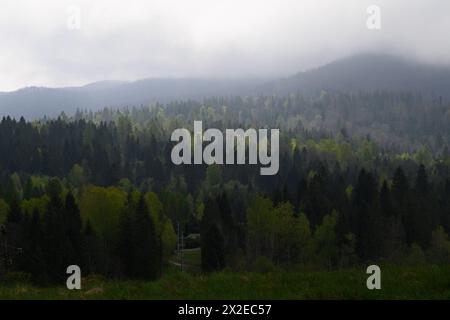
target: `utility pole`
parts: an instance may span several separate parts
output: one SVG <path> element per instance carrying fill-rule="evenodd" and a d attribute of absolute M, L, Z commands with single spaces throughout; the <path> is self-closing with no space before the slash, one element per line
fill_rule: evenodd
<path fill-rule="evenodd" d="M 7 233 L 5 225 L 0 225 L 0 235 L 2 239 L 3 237 L 3 257 L 0 256 L 0 272 L 3 267 L 4 269 L 5 274 L 8 267 L 8 259 L 9 261 L 8 252 L 7 237 Z"/>
<path fill-rule="evenodd" d="M 177 222 L 177 243 L 178 259 L 179 257 L 181 271 L 183 271 L 183 249 L 184 245 L 183 238 L 184 233 L 182 230 L 180 233 L 180 224 L 181 223 Z"/>
<path fill-rule="evenodd" d="M 184 241 L 184 231 L 182 231 L 181 234 L 181 270 L 183 273 L 183 257 Z"/>
<path fill-rule="evenodd" d="M 180 233 L 179 222 L 177 222 L 177 249 L 178 261 L 180 261 Z"/>

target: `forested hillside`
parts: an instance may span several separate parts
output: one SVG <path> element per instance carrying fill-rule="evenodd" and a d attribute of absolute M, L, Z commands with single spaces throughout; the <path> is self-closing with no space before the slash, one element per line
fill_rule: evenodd
<path fill-rule="evenodd" d="M 323 91 L 316 95 L 302 95 L 212 98 L 200 102 L 187 100 L 138 108 L 104 109 L 98 112 L 78 110 L 71 118 L 64 114 L 54 119 L 47 118 L 31 122 L 4 117 L 0 123 L 0 224 L 4 224 L 0 237 L 4 258 L 3 271 L 23 272 L 39 283 L 61 283 L 67 264 L 79 264 L 85 274 L 94 273 L 114 278 L 155 279 L 164 274 L 176 246 L 178 226 L 184 235 L 201 234 L 202 270 L 208 272 L 228 268 L 232 270 L 267 270 L 275 266 L 290 268 L 302 265 L 320 269 L 342 268 L 369 262 L 388 262 L 396 264 L 450 263 L 450 153 L 450 103 L 444 98 L 424 97 L 420 94 L 386 92 L 335 93 Z M 258 165 L 173 165 L 169 156 L 174 143 L 170 141 L 171 132 L 179 127 L 192 128 L 193 120 L 202 120 L 204 128 L 280 128 L 280 170 L 276 176 L 260 176 Z"/>
<path fill-rule="evenodd" d="M 450 68 L 439 65 L 426 64 L 400 57 L 380 54 L 359 54 L 348 58 L 340 59 L 319 67 L 310 69 L 282 78 L 277 77 L 245 78 L 151 78 L 134 81 L 100 81 L 77 87 L 50 88 L 42 87 L 29 87 L 11 92 L 0 92 L 0 116 L 23 117 L 28 120 L 34 120 L 45 116 L 56 117 L 61 111 L 72 117 L 78 108 L 95 112 L 105 107 L 118 108 L 153 104 L 158 102 L 166 104 L 178 100 L 183 101 L 208 99 L 219 96 L 234 97 L 252 97 L 260 95 L 288 96 L 292 94 L 302 94 L 311 97 L 318 96 L 323 89 L 331 93 L 353 93 L 381 91 L 406 92 L 414 92 L 428 98 L 450 98 Z"/>
<path fill-rule="evenodd" d="M 300 91 L 304 93 L 316 93 L 323 89 L 336 92 L 342 91 L 347 92 L 370 91 L 383 90 L 417 92 L 426 95 L 443 96 L 449 99 L 450 68 L 442 65 L 419 63 L 411 59 L 402 58 L 397 56 L 371 53 L 360 54 L 331 62 L 323 66 L 302 72 L 274 83 L 271 89 L 278 93 L 287 94 L 294 91 Z"/>

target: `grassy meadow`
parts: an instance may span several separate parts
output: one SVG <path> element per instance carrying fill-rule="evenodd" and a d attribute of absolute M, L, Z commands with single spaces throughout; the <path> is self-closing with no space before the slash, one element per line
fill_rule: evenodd
<path fill-rule="evenodd" d="M 276 270 L 266 273 L 239 273 L 226 271 L 204 275 L 186 272 L 180 273 L 175 267 L 160 279 L 154 282 L 109 280 L 93 276 L 82 279 L 82 290 L 70 291 L 63 286 L 42 288 L 19 282 L 0 285 L 0 299 L 7 299 L 450 299 L 450 268 L 434 266 L 412 267 L 387 266 L 382 268 L 382 290 L 367 290 L 366 285 L 367 276 L 364 268 L 335 271 L 316 271 L 304 270 L 290 271 Z"/>

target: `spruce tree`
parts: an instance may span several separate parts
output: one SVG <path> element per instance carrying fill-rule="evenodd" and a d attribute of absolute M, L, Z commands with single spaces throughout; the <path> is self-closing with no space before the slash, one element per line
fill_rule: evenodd
<path fill-rule="evenodd" d="M 21 210 L 19 201 L 16 196 L 14 196 L 11 201 L 9 211 L 7 217 L 7 222 L 10 223 L 20 224 L 21 223 L 23 219 L 23 215 L 22 210 Z"/>
<path fill-rule="evenodd" d="M 414 206 L 411 211 L 412 215 L 411 221 L 412 225 L 411 232 L 411 241 L 419 244 L 423 249 L 428 247 L 433 229 L 432 222 L 432 212 L 429 199 L 429 188 L 428 177 L 424 165 L 420 165 L 418 169 L 414 187 L 415 191 Z"/>
<path fill-rule="evenodd" d="M 134 208 L 131 197 L 131 191 L 128 195 L 127 202 L 122 213 L 120 217 L 119 224 L 119 228 L 117 246 L 117 253 L 122 265 L 123 272 L 125 276 L 132 276 L 134 268 L 134 256 L 133 235 L 133 224 L 132 219 Z"/>
<path fill-rule="evenodd" d="M 81 260 L 82 233 L 82 223 L 79 209 L 71 192 L 69 192 L 66 197 L 65 201 L 64 214 L 65 214 L 64 221 L 66 232 L 65 236 L 67 237 L 68 252 L 68 263 L 73 264 L 80 264 Z"/>
<path fill-rule="evenodd" d="M 68 241 L 67 241 L 63 210 L 64 208 L 60 196 L 62 188 L 58 179 L 51 179 L 47 187 L 47 191 L 50 197 L 50 199 L 45 212 L 43 222 L 43 248 L 48 272 L 49 280 L 55 283 L 61 281 L 65 275 L 67 259 L 67 254 L 66 250 Z"/>
<path fill-rule="evenodd" d="M 220 210 L 216 200 L 210 197 L 207 201 L 205 206 L 204 213 L 201 223 L 201 254 L 202 270 L 207 272 L 219 270 L 225 267 L 225 242 L 222 233 L 217 224 L 220 220 Z"/>
<path fill-rule="evenodd" d="M 213 223 L 206 231 L 203 235 L 202 239 L 202 270 L 206 272 L 210 272 L 220 270 L 225 267 L 225 255 L 224 240 L 222 235 L 218 227 Z"/>
<path fill-rule="evenodd" d="M 154 223 L 150 215 L 143 195 L 141 195 L 136 206 L 133 222 L 133 251 L 134 255 L 133 260 L 133 273 L 136 278 L 152 280 L 156 279 L 160 273 L 159 271 L 160 265 L 160 256 L 158 246 L 158 240 Z"/>

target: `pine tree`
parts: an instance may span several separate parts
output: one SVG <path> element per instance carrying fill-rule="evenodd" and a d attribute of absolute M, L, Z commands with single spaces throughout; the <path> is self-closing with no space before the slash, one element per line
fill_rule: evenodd
<path fill-rule="evenodd" d="M 73 264 L 80 264 L 81 260 L 82 233 L 82 223 L 79 209 L 71 192 L 66 195 L 64 211 L 65 217 L 64 221 L 66 232 L 65 237 L 66 235 L 69 247 L 67 248 L 68 252 L 68 263 Z"/>
<path fill-rule="evenodd" d="M 411 232 L 410 236 L 411 242 L 414 242 L 418 244 L 423 248 L 427 248 L 429 244 L 431 233 L 433 229 L 432 222 L 432 215 L 429 197 L 429 187 L 427 174 L 424 166 L 420 165 L 418 169 L 415 184 L 415 190 L 414 207 L 410 211 L 412 216 L 411 219 Z"/>
<path fill-rule="evenodd" d="M 32 181 L 31 176 L 27 179 L 23 192 L 23 199 L 30 199 L 33 195 L 33 185 Z"/>
<path fill-rule="evenodd" d="M 102 271 L 99 266 L 99 246 L 98 239 L 93 229 L 89 220 L 87 220 L 84 227 L 83 231 L 82 244 L 82 251 L 83 271 L 85 274 L 96 273 Z"/>
<path fill-rule="evenodd" d="M 27 244 L 24 256 L 26 260 L 26 270 L 28 270 L 32 276 L 33 281 L 39 284 L 43 284 L 47 283 L 48 279 L 45 257 L 42 250 L 42 226 L 40 216 L 40 214 L 37 209 L 34 209 L 32 215 L 31 219 L 28 225 L 27 238 Z"/>
<path fill-rule="evenodd" d="M 418 169 L 416 181 L 415 185 L 415 189 L 419 196 L 423 197 L 427 195 L 429 191 L 428 177 L 425 168 L 425 166 L 421 164 Z"/>
<path fill-rule="evenodd" d="M 31 246 L 39 246 L 41 245 L 42 237 L 42 227 L 40 215 L 39 211 L 35 208 L 33 211 L 31 220 L 29 225 L 28 234 L 29 241 Z"/>
<path fill-rule="evenodd" d="M 23 218 L 23 214 L 18 200 L 17 197 L 13 197 L 11 201 L 10 208 L 7 217 L 7 222 L 10 223 L 20 224 L 22 222 Z"/>
<path fill-rule="evenodd" d="M 210 272 L 220 270 L 225 267 L 224 240 L 222 235 L 220 231 L 217 226 L 213 223 L 202 235 L 202 253 L 201 258 L 202 266 L 202 270 L 206 272 Z"/>
<path fill-rule="evenodd" d="M 14 201 L 18 201 L 19 199 L 19 194 L 14 182 L 12 176 L 10 176 L 7 181 L 7 182 L 4 194 L 6 202 L 10 203 L 10 204 Z"/>
<path fill-rule="evenodd" d="M 405 248 L 405 233 L 401 218 L 395 214 L 393 207 L 392 195 L 386 181 L 384 181 L 380 193 L 380 197 L 381 223 L 380 230 L 382 244 L 381 255 L 391 261 L 395 261 L 398 260 L 398 256 Z"/>
<path fill-rule="evenodd" d="M 204 213 L 201 223 L 201 252 L 202 270 L 208 272 L 221 269 L 225 267 L 225 241 L 220 229 L 217 225 L 218 221 L 220 221 L 220 210 L 216 200 L 210 197 L 207 201 L 205 206 Z"/>
<path fill-rule="evenodd" d="M 378 205 L 378 193 L 375 180 L 372 175 L 363 169 L 359 173 L 357 184 L 354 191 L 354 204 L 356 208 L 357 215 L 356 216 L 356 226 L 357 230 L 355 230 L 357 242 L 357 246 L 356 246 L 358 255 L 364 260 L 376 258 L 380 255 L 381 249 L 381 222 Z"/>
<path fill-rule="evenodd" d="M 395 199 L 399 206 L 403 205 L 407 195 L 409 188 L 408 180 L 407 179 L 401 167 L 398 167 L 395 171 L 393 178 L 392 185 L 392 192 Z"/>
<path fill-rule="evenodd" d="M 65 274 L 67 258 L 67 254 L 66 250 L 68 246 L 68 242 L 65 233 L 64 213 L 63 212 L 64 208 L 60 196 L 62 188 L 58 179 L 51 179 L 47 187 L 47 191 L 50 197 L 50 199 L 45 212 L 43 222 L 43 245 L 42 249 L 44 253 L 48 272 L 49 280 L 54 283 L 61 281 Z"/>
<path fill-rule="evenodd" d="M 118 238 L 117 245 L 117 253 L 122 265 L 124 275 L 128 276 L 132 276 L 134 268 L 134 257 L 135 253 L 133 252 L 134 248 L 132 241 L 133 241 L 133 228 L 132 217 L 134 209 L 132 202 L 131 195 L 131 191 L 128 195 L 127 203 L 120 217 Z"/>
<path fill-rule="evenodd" d="M 387 180 L 383 181 L 382 187 L 380 193 L 380 209 L 384 217 L 391 217 L 393 214 L 392 209 L 392 205 L 391 194 L 387 184 Z"/>
<path fill-rule="evenodd" d="M 217 198 L 217 202 L 220 214 L 220 221 L 216 221 L 222 225 L 225 244 L 225 255 L 230 256 L 236 252 L 237 246 L 237 236 L 235 224 L 227 194 L 225 192 L 221 192 Z"/>
<path fill-rule="evenodd" d="M 160 257 L 158 245 L 158 240 L 154 223 L 150 215 L 143 195 L 141 195 L 136 206 L 133 224 L 133 251 L 134 255 L 133 259 L 134 263 L 133 267 L 134 267 L 133 273 L 136 278 L 152 280 L 156 279 L 160 273 L 159 270 L 161 264 L 160 261 Z"/>

